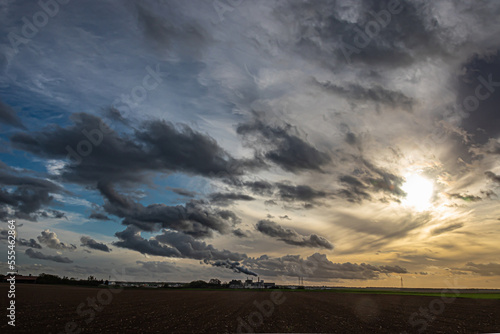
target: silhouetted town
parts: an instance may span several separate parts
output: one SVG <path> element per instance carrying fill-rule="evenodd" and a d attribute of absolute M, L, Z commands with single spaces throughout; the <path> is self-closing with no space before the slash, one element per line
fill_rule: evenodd
<path fill-rule="evenodd" d="M 286 286 L 278 286 L 273 282 L 266 282 L 258 278 L 254 281 L 253 279 L 239 280 L 234 279 L 228 282 L 223 282 L 216 278 L 211 279 L 207 282 L 202 280 L 197 280 L 189 282 L 165 282 L 127 281 L 118 281 L 99 279 L 91 275 L 86 279 L 69 278 L 65 276 L 61 277 L 54 275 L 43 273 L 37 276 L 27 275 L 0 275 L 0 282 L 8 282 L 7 280 L 14 277 L 16 283 L 39 284 L 58 284 L 77 285 L 98 286 L 102 285 L 106 286 L 125 287 L 165 288 L 219 288 L 242 289 L 256 289 L 283 288 Z"/>

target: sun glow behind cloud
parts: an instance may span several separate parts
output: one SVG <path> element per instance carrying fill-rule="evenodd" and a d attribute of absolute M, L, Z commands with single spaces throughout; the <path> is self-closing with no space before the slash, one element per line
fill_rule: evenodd
<path fill-rule="evenodd" d="M 402 189 L 406 194 L 406 196 L 402 203 L 406 206 L 411 207 L 418 211 L 423 211 L 429 209 L 431 205 L 431 199 L 434 191 L 434 187 L 433 182 L 417 174 L 410 174 L 405 177 L 406 181 L 403 185 Z"/>

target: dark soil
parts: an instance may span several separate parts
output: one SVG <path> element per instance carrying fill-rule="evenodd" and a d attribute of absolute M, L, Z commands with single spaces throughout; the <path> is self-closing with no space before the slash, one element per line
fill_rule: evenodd
<path fill-rule="evenodd" d="M 486 300 L 458 298 L 444 302 L 440 297 L 337 293 L 333 292 L 275 292 L 273 296 L 271 290 L 261 291 L 197 291 L 153 289 L 109 290 L 105 288 L 16 284 L 16 328 L 7 325 L 7 284 L 0 284 L 1 304 L 4 313 L 0 327 L 0 333 L 226 333 L 240 332 L 361 333 L 455 333 L 500 332 L 500 300 Z M 88 298 L 95 299 L 94 309 L 88 305 Z"/>

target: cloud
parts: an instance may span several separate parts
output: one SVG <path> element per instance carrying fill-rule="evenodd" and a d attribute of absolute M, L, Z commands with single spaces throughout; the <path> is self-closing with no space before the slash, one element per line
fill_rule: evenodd
<path fill-rule="evenodd" d="M 296 173 L 305 170 L 312 170 L 321 171 L 321 167 L 331 161 L 330 157 L 325 153 L 320 151 L 302 139 L 296 134 L 292 134 L 294 128 L 289 125 L 282 127 L 276 127 L 264 124 L 261 120 L 256 120 L 251 123 L 240 124 L 237 129 L 237 133 L 243 136 L 248 140 L 254 136 L 254 146 L 259 150 L 269 146 L 269 149 L 264 153 L 264 157 L 278 165 L 285 170 Z"/>
<path fill-rule="evenodd" d="M 72 251 L 76 249 L 77 248 L 75 245 L 71 244 L 67 244 L 60 241 L 57 237 L 56 233 L 47 229 L 43 231 L 42 231 L 40 236 L 37 237 L 38 241 L 42 244 L 44 244 L 48 247 L 53 249 L 62 250 L 67 250 Z"/>
<path fill-rule="evenodd" d="M 278 190 L 278 195 L 281 200 L 290 202 L 294 201 L 315 202 L 316 199 L 321 199 L 327 197 L 328 195 L 326 192 L 313 189 L 309 186 L 305 185 L 294 185 L 282 183 L 276 183 Z"/>
<path fill-rule="evenodd" d="M 228 260 L 224 260 L 226 261 L 215 261 L 210 263 L 212 266 L 221 267 L 227 268 L 233 270 L 233 272 L 240 273 L 253 276 L 258 276 L 258 274 L 254 272 L 253 272 L 246 268 L 242 266 L 241 266 L 239 262 L 232 262 Z"/>
<path fill-rule="evenodd" d="M 447 194 L 452 198 L 454 198 L 463 200 L 469 202 L 474 202 L 481 201 L 482 199 L 481 197 L 477 196 L 463 194 L 455 193 L 450 193 L 452 194 Z"/>
<path fill-rule="evenodd" d="M 140 233 L 141 231 L 136 227 L 132 226 L 128 226 L 125 230 L 120 232 L 116 232 L 115 235 L 121 240 L 119 241 L 113 242 L 113 245 L 123 248 L 134 250 L 139 252 L 145 254 L 169 257 L 181 257 L 181 253 L 174 248 L 163 245 L 154 238 L 147 240 L 141 237 Z"/>
<path fill-rule="evenodd" d="M 235 201 L 252 201 L 256 199 L 248 195 L 239 193 L 213 193 L 208 196 L 208 197 L 211 203 L 223 206 L 226 206 L 231 204 Z"/>
<path fill-rule="evenodd" d="M 232 233 L 239 238 L 247 238 L 249 237 L 249 233 L 244 231 L 239 228 L 234 230 L 233 229 Z"/>
<path fill-rule="evenodd" d="M 0 100 L 0 122 L 6 124 L 19 128 L 26 129 L 19 117 L 17 116 L 15 111 L 8 105 L 4 103 Z"/>
<path fill-rule="evenodd" d="M 345 198 L 349 201 L 355 203 L 360 203 L 364 200 L 371 200 L 371 195 L 366 192 L 368 186 L 364 184 L 361 180 L 353 176 L 348 175 L 344 175 L 339 177 L 340 182 L 349 187 L 347 189 L 343 189 L 339 190 L 337 194 L 341 197 Z"/>
<path fill-rule="evenodd" d="M 343 5 L 328 2 L 316 3 L 301 2 L 283 3 L 274 7 L 274 18 L 290 30 L 285 40 L 279 42 L 284 45 L 290 44 L 290 51 L 296 53 L 310 63 L 318 64 L 326 70 L 335 70 L 349 63 L 359 67 L 368 66 L 372 68 L 392 70 L 405 69 L 428 57 L 446 59 L 463 52 L 472 35 L 459 33 L 461 24 L 480 25 L 478 18 L 486 18 L 481 13 L 487 9 L 481 6 L 464 5 L 471 14 L 466 16 L 461 14 L 464 8 L 460 6 L 443 7 L 441 2 L 433 3 L 430 7 L 425 4 L 408 1 L 400 1 L 395 14 L 391 15 L 391 21 L 371 38 L 366 37 L 359 43 L 359 30 L 363 30 L 368 22 L 375 19 L 369 14 L 387 10 L 387 2 L 365 1 L 353 4 Z M 438 20 L 445 16 L 448 20 Z M 348 48 L 356 50 L 350 53 Z"/>
<path fill-rule="evenodd" d="M 104 214 L 95 212 L 92 212 L 90 216 L 89 215 L 89 219 L 103 220 L 105 221 L 110 220 L 110 218 Z"/>
<path fill-rule="evenodd" d="M 305 247 L 322 248 L 333 250 L 334 246 L 326 239 L 320 236 L 313 234 L 306 236 L 300 234 L 293 230 L 284 228 L 278 224 L 272 221 L 268 220 L 262 220 L 257 223 L 256 229 L 260 232 L 271 237 L 277 238 L 285 243 L 297 246 Z"/>
<path fill-rule="evenodd" d="M 50 217 L 54 218 L 59 219 L 65 218 L 66 220 L 68 219 L 65 213 L 57 210 L 50 209 L 46 211 L 40 211 L 39 214 L 42 217 L 46 218 Z"/>
<path fill-rule="evenodd" d="M 16 241 L 18 246 L 22 246 L 27 247 L 41 249 L 41 245 L 37 243 L 34 239 L 29 239 L 29 240 L 22 238 L 17 238 Z M 0 229 L 0 240 L 8 240 L 9 232 L 8 234 L 9 230 L 7 229 Z"/>
<path fill-rule="evenodd" d="M 252 193 L 260 195 L 272 195 L 274 188 L 274 186 L 270 183 L 266 181 L 248 181 L 243 184 L 252 191 Z"/>
<path fill-rule="evenodd" d="M 20 176 L 18 171 L 9 168 L 5 166 L 0 166 L 0 184 L 4 186 L 12 188 L 12 190 L 0 188 L 0 208 L 3 212 L 7 206 L 14 210 L 14 216 L 18 218 L 36 221 L 38 216 L 48 216 L 48 212 L 39 210 L 51 204 L 54 198 L 51 194 L 65 192 L 60 186 L 46 179 L 27 176 Z M 64 217 L 64 214 L 56 210 L 48 210 L 56 218 Z"/>
<path fill-rule="evenodd" d="M 42 247 L 41 245 L 36 242 L 36 240 L 32 239 L 32 238 L 28 240 L 23 238 L 21 238 L 17 240 L 17 242 L 18 246 L 22 246 L 32 248 L 41 249 Z"/>
<path fill-rule="evenodd" d="M 166 189 L 171 191 L 179 195 L 186 197 L 194 198 L 196 196 L 196 192 L 186 190 L 186 189 L 179 188 L 167 187 Z"/>
<path fill-rule="evenodd" d="M 490 179 L 495 182 L 500 183 L 500 175 L 497 175 L 490 171 L 486 171 L 488 172 L 485 172 L 485 175 Z"/>
<path fill-rule="evenodd" d="M 123 231 L 114 234 L 121 240 L 113 243 L 116 246 L 137 251 L 143 254 L 171 257 L 195 259 L 204 261 L 219 260 L 224 260 L 239 261 L 247 257 L 245 254 L 236 253 L 226 250 L 218 250 L 211 245 L 204 242 L 196 240 L 191 236 L 183 233 L 166 230 L 163 233 L 149 239 L 144 239 L 140 234 L 140 230 L 135 227 L 130 226 Z"/>
<path fill-rule="evenodd" d="M 106 200 L 103 208 L 109 213 L 125 219 L 121 222 L 125 225 L 134 225 L 145 231 L 156 231 L 162 228 L 167 228 L 174 229 L 199 238 L 212 236 L 214 230 L 222 234 L 229 232 L 230 225 L 240 222 L 238 217 L 232 212 L 228 210 L 216 210 L 210 207 L 207 203 L 200 201 L 192 200 L 184 205 L 170 206 L 162 204 L 153 204 L 145 206 L 126 196 L 119 194 L 109 183 L 99 183 L 98 188 Z"/>
<path fill-rule="evenodd" d="M 498 90 L 500 79 L 500 54 L 497 45 L 497 50 L 486 57 L 480 53 L 474 53 L 462 66 L 462 74 L 458 77 L 457 88 L 457 100 L 460 104 L 460 106 L 466 114 L 461 123 L 461 127 L 469 133 L 473 142 L 480 144 L 485 144 L 492 138 L 497 138 L 500 134 L 499 126 L 500 124 L 500 117 L 497 111 L 497 107 L 500 102 L 500 93 Z"/>
<path fill-rule="evenodd" d="M 53 127 L 37 132 L 13 134 L 11 141 L 16 148 L 27 151 L 45 158 L 58 159 L 68 159 L 68 163 L 61 171 L 61 177 L 67 181 L 85 184 L 94 184 L 101 180 L 106 180 L 111 183 L 142 182 L 147 171 L 163 172 L 173 171 L 212 177 L 233 177 L 241 175 L 247 170 L 259 166 L 252 161 L 234 159 L 209 136 L 195 131 L 185 124 L 175 127 L 172 123 L 159 120 L 145 121 L 130 133 L 119 134 L 106 125 L 100 118 L 86 113 L 76 113 L 71 115 L 74 124 L 65 128 Z M 85 149 L 89 152 L 82 154 L 83 141 L 87 143 Z"/>
<path fill-rule="evenodd" d="M 375 14 L 387 9 L 389 1 L 263 1 L 224 13 L 225 21 L 213 24 L 217 17 L 211 2 L 153 1 L 114 6 L 115 0 L 103 3 L 95 0 L 66 8 L 64 20 L 54 20 L 13 62 L 8 52 L 0 60 L 0 88 L 12 107 L 0 103 L 0 121 L 7 132 L 0 140 L 3 160 L 13 168 L 0 168 L 0 219 L 52 221 L 57 218 L 80 216 L 83 209 L 107 231 L 114 226 L 104 220 L 120 221 L 131 234 L 115 241 L 144 251 L 177 257 L 176 263 L 190 263 L 210 245 L 220 253 L 248 248 L 248 256 L 255 256 L 263 248 L 288 265 L 282 272 L 294 273 L 293 266 L 315 263 L 328 269 L 318 269 L 319 277 L 383 277 L 385 264 L 396 274 L 400 271 L 389 259 L 419 246 L 426 236 L 466 237 L 471 246 L 460 250 L 459 243 L 439 237 L 427 239 L 429 248 L 452 261 L 467 252 L 467 261 L 495 261 L 495 231 L 486 231 L 492 219 L 500 217 L 493 192 L 500 183 L 497 167 L 500 150 L 499 101 L 499 6 L 496 2 L 400 1 L 403 8 L 362 47 L 354 45 Z M 354 253 L 357 259 L 379 252 L 377 266 L 288 259 L 283 250 L 293 247 L 277 239 L 312 245 L 326 223 L 333 229 L 323 236 L 342 238 L 342 247 L 335 246 L 343 259 Z M 435 184 L 431 207 L 424 213 L 396 202 L 404 201 L 403 174 L 419 171 Z M 11 3 L 0 11 L 4 35 L 21 27 L 12 18 L 30 15 L 40 8 Z M 199 251 L 181 252 L 177 247 L 156 238 L 163 229 L 200 241 Z M 268 237 L 249 229 L 247 220 L 267 217 L 281 225 L 265 227 L 280 237 Z M 241 260 L 218 259 L 230 270 L 234 263 L 257 273 L 270 271 L 275 260 L 265 259 L 251 268 Z M 141 92 L 148 66 L 160 72 L 161 86 Z M 411 270 L 418 273 L 429 261 L 415 258 Z M 80 210 L 69 202 L 77 197 L 89 206 Z M 479 101 L 474 111 L 464 110 L 464 101 Z M 347 43 L 360 50 L 346 57 L 343 51 Z M 301 220 L 309 220 L 310 230 L 298 228 Z M 64 229 L 70 221 L 58 220 L 58 228 Z M 26 241 L 26 246 L 39 245 L 36 238 Z M 478 98 L 476 93 L 491 94 L 487 99 Z M 95 5 L 104 10 L 95 15 Z M 485 86 L 482 79 L 495 82 Z M 294 224 L 285 224 L 288 215 Z M 100 61 L 90 61 L 98 53 Z M 75 108 L 90 113 L 74 113 Z"/>
<path fill-rule="evenodd" d="M 357 84 L 348 84 L 336 85 L 328 81 L 324 82 L 320 82 L 314 79 L 315 83 L 327 91 L 343 97 L 349 100 L 363 101 L 361 102 L 371 101 L 389 106 L 393 108 L 400 108 L 409 111 L 411 111 L 415 102 L 413 98 L 407 96 L 399 91 L 388 90 L 378 85 L 367 88 Z"/>
<path fill-rule="evenodd" d="M 156 236 L 156 240 L 175 248 L 181 253 L 183 257 L 201 260 L 224 260 L 228 259 L 234 261 L 239 261 L 247 256 L 244 254 L 236 253 L 226 250 L 219 250 L 208 244 L 208 246 L 205 242 L 196 240 L 191 236 L 182 233 L 164 230 L 163 234 Z"/>
<path fill-rule="evenodd" d="M 136 263 L 146 270 L 153 273 L 170 273 L 174 272 L 178 270 L 174 263 L 172 263 L 161 261 L 136 261 Z"/>
<path fill-rule="evenodd" d="M 472 262 L 468 262 L 464 268 L 456 268 L 464 271 L 468 271 L 477 274 L 481 276 L 495 276 L 500 275 L 500 264 L 498 263 L 493 263 L 493 262 L 486 264 L 481 264 Z"/>
<path fill-rule="evenodd" d="M 48 255 L 41 253 L 30 248 L 25 251 L 25 254 L 34 259 L 38 259 L 52 261 L 60 263 L 73 263 L 73 261 L 66 257 L 63 257 L 59 255 L 54 256 Z"/>
<path fill-rule="evenodd" d="M 436 228 L 433 230 L 431 232 L 432 235 L 439 235 L 448 232 L 450 232 L 463 227 L 465 225 L 462 223 L 455 223 L 447 226 Z"/>
<path fill-rule="evenodd" d="M 381 265 L 383 266 L 379 266 L 380 272 L 387 273 L 395 273 L 404 274 L 409 272 L 404 268 L 401 267 L 397 265 L 393 266 L 389 265 Z"/>
<path fill-rule="evenodd" d="M 102 251 L 106 252 L 110 252 L 111 250 L 106 244 L 98 242 L 91 238 L 87 236 L 82 236 L 80 239 L 82 248 L 83 247 L 87 247 L 93 249 Z"/>
<path fill-rule="evenodd" d="M 176 7 L 166 4 L 168 8 L 168 12 L 159 15 L 155 12 L 155 8 L 148 9 L 145 4 L 137 4 L 136 5 L 138 24 L 144 37 L 148 40 L 155 50 L 162 53 L 168 52 L 169 54 L 174 53 L 178 56 L 184 58 L 198 58 L 202 49 L 208 42 L 209 37 L 204 29 L 192 21 L 188 21 L 182 24 L 174 24 L 170 22 L 176 21 L 176 15 L 183 15 L 177 12 Z"/>
<path fill-rule="evenodd" d="M 339 180 L 346 188 L 341 189 L 336 192 L 337 195 L 353 203 L 361 203 L 365 200 L 371 201 L 376 193 L 382 192 L 390 195 L 390 199 L 397 202 L 405 194 L 401 187 L 405 179 L 384 169 L 378 167 L 364 158 L 357 162 L 361 163 L 356 170 L 356 176 L 350 175 L 340 175 Z"/>
<path fill-rule="evenodd" d="M 300 276 L 304 277 L 308 280 L 316 280 L 321 281 L 339 279 L 358 279 L 363 280 L 374 279 L 378 279 L 380 274 L 395 273 L 407 273 L 407 269 L 397 266 L 376 266 L 363 263 L 359 264 L 347 262 L 345 263 L 334 263 L 329 260 L 325 254 L 316 253 L 306 258 L 296 255 L 289 255 L 273 258 L 264 255 L 258 258 L 249 258 L 242 261 L 250 270 L 257 271 L 262 276 L 269 276 L 273 277 L 282 275 L 296 277 Z"/>

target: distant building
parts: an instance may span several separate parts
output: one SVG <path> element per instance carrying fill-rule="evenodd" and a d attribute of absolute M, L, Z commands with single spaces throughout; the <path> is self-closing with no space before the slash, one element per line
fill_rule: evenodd
<path fill-rule="evenodd" d="M 258 289 L 271 288 L 275 287 L 275 283 L 265 283 L 264 280 L 260 280 L 258 277 L 258 279 L 255 283 L 252 279 L 247 279 L 244 284 L 244 288 L 251 289 Z"/>
<path fill-rule="evenodd" d="M 229 288 L 236 289 L 242 288 L 244 287 L 242 282 L 240 281 L 242 280 L 231 280 L 229 283 Z"/>

